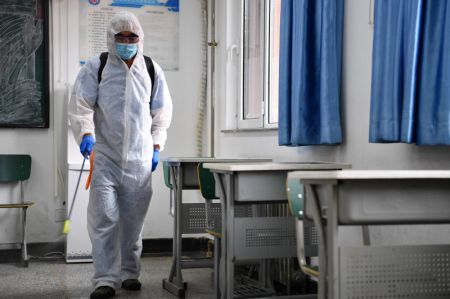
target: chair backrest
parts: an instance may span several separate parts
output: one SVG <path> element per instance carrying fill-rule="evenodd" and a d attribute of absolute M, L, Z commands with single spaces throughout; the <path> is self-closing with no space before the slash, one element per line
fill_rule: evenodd
<path fill-rule="evenodd" d="M 201 192 L 202 196 L 207 200 L 218 199 L 218 197 L 216 197 L 215 190 L 215 180 L 213 174 L 207 169 L 203 168 L 203 163 L 199 163 L 197 169 L 198 178 Z"/>
<path fill-rule="evenodd" d="M 289 180 L 288 178 L 287 183 L 287 195 L 288 199 L 289 207 L 293 216 L 297 217 L 299 219 L 304 219 L 304 195 L 305 197 L 304 191 L 304 187 L 300 182 L 299 180 Z"/>
<path fill-rule="evenodd" d="M 31 155 L 8 155 L 2 154 L 0 157 L 0 182 L 6 182 L 21 181 L 26 180 L 30 177 L 31 165 Z"/>
<path fill-rule="evenodd" d="M 318 234 L 313 222 L 305 217 L 305 189 L 303 184 L 301 184 L 299 180 L 291 180 L 287 179 L 287 196 L 290 210 L 293 216 L 297 218 L 297 248 L 302 253 L 298 255 L 299 261 L 304 261 L 304 256 L 311 257 L 318 256 Z M 302 267 L 306 265 L 301 265 L 303 271 L 306 271 Z M 312 274 L 312 276 L 316 276 L 316 274 Z M 304 246 L 301 249 L 300 246 Z"/>
<path fill-rule="evenodd" d="M 168 162 L 164 161 L 163 160 L 163 165 L 164 181 L 167 188 L 172 189 L 172 185 L 170 181 L 170 168 Z"/>

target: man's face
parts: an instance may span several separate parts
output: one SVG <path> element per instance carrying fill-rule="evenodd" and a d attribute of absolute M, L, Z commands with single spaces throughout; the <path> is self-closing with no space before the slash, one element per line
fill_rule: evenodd
<path fill-rule="evenodd" d="M 129 31 L 122 31 L 115 35 L 115 39 L 116 43 L 125 43 L 130 44 L 137 43 L 139 40 L 139 36 Z"/>

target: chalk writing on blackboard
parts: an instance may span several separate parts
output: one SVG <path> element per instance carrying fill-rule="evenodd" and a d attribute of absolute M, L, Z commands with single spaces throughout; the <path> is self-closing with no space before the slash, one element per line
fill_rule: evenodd
<path fill-rule="evenodd" d="M 2 0 L 0 4 L 0 65 L 1 69 L 0 74 L 0 126 L 13 127 L 48 127 L 48 104 L 45 91 L 45 54 L 43 49 L 44 35 L 44 0 Z"/>

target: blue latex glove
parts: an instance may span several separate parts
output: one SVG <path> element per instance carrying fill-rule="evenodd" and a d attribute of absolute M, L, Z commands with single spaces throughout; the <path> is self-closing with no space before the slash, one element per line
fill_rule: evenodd
<path fill-rule="evenodd" d="M 159 161 L 159 150 L 155 149 L 154 150 L 152 161 L 152 172 L 156 169 Z"/>
<path fill-rule="evenodd" d="M 83 156 L 87 156 L 90 155 L 92 150 L 95 143 L 94 139 L 92 135 L 84 135 L 82 141 L 80 145 L 80 151 Z"/>

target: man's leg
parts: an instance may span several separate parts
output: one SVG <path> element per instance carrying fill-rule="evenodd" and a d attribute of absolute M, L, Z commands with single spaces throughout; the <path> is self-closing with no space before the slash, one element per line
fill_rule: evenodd
<path fill-rule="evenodd" d="M 108 286 L 117 289 L 120 285 L 120 258 L 119 235 L 119 213 L 117 201 L 117 195 L 114 187 L 105 185 L 93 185 L 90 191 L 90 198 L 88 208 L 88 228 L 89 234 L 92 244 L 92 253 L 95 272 L 92 281 L 95 289 L 101 286 Z"/>
<path fill-rule="evenodd" d="M 141 171 L 137 171 L 140 175 L 135 175 L 125 176 L 122 182 L 119 192 L 119 198 L 118 200 L 120 212 L 121 244 L 121 277 L 122 281 L 133 279 L 138 279 L 140 272 L 140 258 L 142 250 L 142 243 L 141 234 L 145 218 L 149 205 L 152 194 L 151 181 L 151 168 L 146 172 L 146 167 Z M 138 287 L 137 285 L 128 288 L 126 284 L 122 287 L 129 289 L 140 289 L 140 282 Z"/>

